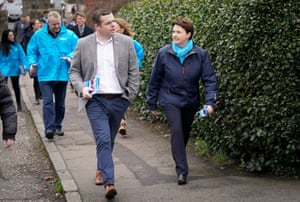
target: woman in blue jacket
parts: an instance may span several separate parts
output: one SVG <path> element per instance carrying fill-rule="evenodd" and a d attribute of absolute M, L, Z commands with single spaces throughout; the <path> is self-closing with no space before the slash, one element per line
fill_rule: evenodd
<path fill-rule="evenodd" d="M 206 51 L 198 46 L 196 46 L 192 40 L 194 30 L 192 21 L 187 18 L 178 18 L 172 22 L 172 43 L 160 49 L 156 58 L 150 79 L 147 92 L 147 103 L 153 116 L 157 116 L 157 100 L 159 100 L 160 105 L 167 118 L 169 126 L 171 130 L 171 147 L 173 158 L 176 165 L 177 181 L 178 185 L 187 184 L 188 166 L 186 152 L 186 147 L 195 113 L 199 110 L 200 103 L 199 82 L 201 79 L 205 89 L 205 104 L 208 110 L 208 114 L 211 114 L 216 106 L 217 84 L 217 80 Z"/>
<path fill-rule="evenodd" d="M 131 26 L 130 25 L 127 21 L 121 18 L 115 18 L 114 21 L 114 26 L 115 32 L 117 32 L 128 36 L 132 38 L 134 37 L 135 33 L 131 30 Z M 135 49 L 137 61 L 139 69 L 143 68 L 142 67 L 142 62 L 144 58 L 144 50 L 142 45 L 137 41 L 133 39 L 133 44 Z M 119 133 L 123 136 L 127 134 L 126 130 L 126 126 L 127 124 L 124 117 L 121 122 L 119 130 Z"/>
<path fill-rule="evenodd" d="M 1 46 L 0 53 L 0 70 L 3 75 L 6 79 L 7 81 L 8 77 L 10 77 L 15 94 L 17 105 L 18 111 L 22 111 L 21 99 L 19 81 L 19 77 L 21 73 L 25 73 L 21 71 L 26 68 L 27 64 L 27 60 L 24 52 L 22 47 L 19 43 L 15 42 L 14 35 L 13 31 L 9 29 L 3 31 L 2 36 Z"/>

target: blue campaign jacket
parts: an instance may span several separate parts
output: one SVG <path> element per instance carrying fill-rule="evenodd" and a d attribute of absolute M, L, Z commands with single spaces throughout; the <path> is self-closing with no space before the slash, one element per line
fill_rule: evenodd
<path fill-rule="evenodd" d="M 67 29 L 64 25 L 61 26 L 61 30 L 55 38 L 50 34 L 48 32 L 48 24 L 45 24 L 42 29 L 39 30 L 34 33 L 29 42 L 27 48 L 27 55 L 29 64 L 37 64 L 37 76 L 39 81 L 68 81 L 69 77 L 68 70 L 69 72 L 70 63 L 60 58 L 65 57 L 73 58 L 73 52 L 77 44 L 78 38 L 76 34 L 72 31 Z"/>
<path fill-rule="evenodd" d="M 159 100 L 161 106 L 173 105 L 182 108 L 198 108 L 200 104 L 199 81 L 202 80 L 205 92 L 205 104 L 216 107 L 216 99 L 218 86 L 217 85 L 217 80 L 206 51 L 198 46 L 194 45 L 192 49 L 185 58 L 183 64 L 181 64 L 179 59 L 174 52 L 171 45 L 167 45 L 162 48 L 159 51 L 153 67 L 151 77 L 148 85 L 147 96 L 147 103 L 151 111 L 157 109 L 157 100 Z"/>
<path fill-rule="evenodd" d="M 133 39 L 133 43 L 136 53 L 138 66 L 140 70 L 142 67 L 142 61 L 144 58 L 144 51 L 143 47 L 138 41 L 134 40 Z"/>
<path fill-rule="evenodd" d="M 15 42 L 17 43 L 11 44 L 8 56 L 4 56 L 1 49 L 0 50 L 0 71 L 4 77 L 17 76 L 21 75 L 20 66 L 24 66 L 24 69 L 27 69 L 28 65 L 28 62 L 25 54 L 22 47 L 19 43 Z"/>

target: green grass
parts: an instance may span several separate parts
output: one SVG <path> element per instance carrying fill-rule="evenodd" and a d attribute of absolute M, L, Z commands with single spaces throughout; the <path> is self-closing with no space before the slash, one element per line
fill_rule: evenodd
<path fill-rule="evenodd" d="M 59 179 L 55 179 L 54 183 L 55 187 L 55 192 L 58 193 L 63 193 L 63 188 L 60 180 Z"/>

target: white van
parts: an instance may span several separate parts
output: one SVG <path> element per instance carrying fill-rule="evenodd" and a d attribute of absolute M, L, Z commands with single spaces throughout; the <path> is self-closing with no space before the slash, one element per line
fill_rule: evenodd
<path fill-rule="evenodd" d="M 23 6 L 22 4 L 22 0 L 5 0 L 4 2 L 3 9 L 8 11 L 8 21 L 12 22 L 13 21 L 17 21 L 19 20 L 21 15 L 22 15 L 22 10 Z"/>

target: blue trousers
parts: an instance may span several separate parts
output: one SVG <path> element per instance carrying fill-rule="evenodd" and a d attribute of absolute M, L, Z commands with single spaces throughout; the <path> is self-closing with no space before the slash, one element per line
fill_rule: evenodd
<path fill-rule="evenodd" d="M 40 89 L 42 94 L 43 102 L 43 117 L 45 129 L 45 133 L 50 132 L 55 132 L 56 130 L 60 130 L 62 127 L 62 122 L 64 118 L 65 112 L 65 99 L 66 95 L 67 85 L 68 82 L 62 81 L 41 81 L 43 82 L 39 82 Z"/>
<path fill-rule="evenodd" d="M 163 111 L 167 118 L 169 126 L 171 130 L 171 145 L 172 155 L 176 165 L 176 171 L 177 175 L 182 174 L 186 176 L 188 175 L 188 166 L 186 152 L 186 146 L 190 135 L 191 127 L 191 126 L 193 122 L 195 113 L 196 113 L 197 109 L 193 108 L 179 108 L 175 106 L 169 105 L 171 106 L 165 106 L 163 107 Z"/>
<path fill-rule="evenodd" d="M 122 118 L 128 107 L 130 103 L 129 101 L 125 99 L 120 97 L 112 99 L 108 99 L 100 96 L 101 95 L 93 95 L 93 98 L 89 100 L 86 106 L 86 110 L 90 123 L 93 133 L 96 144 L 97 164 L 97 169 L 100 170 L 104 181 L 104 187 L 110 184 L 115 184 L 114 169 L 114 164 L 112 154 L 115 140 L 120 124 Z"/>

